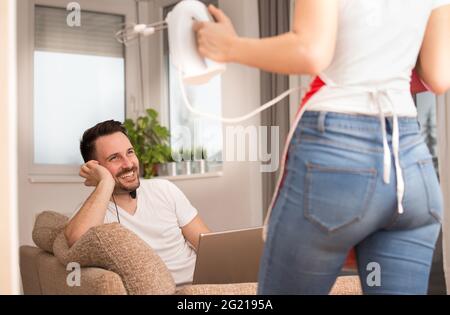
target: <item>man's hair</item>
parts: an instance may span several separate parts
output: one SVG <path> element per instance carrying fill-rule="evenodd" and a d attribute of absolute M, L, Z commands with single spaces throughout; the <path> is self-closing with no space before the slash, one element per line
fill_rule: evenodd
<path fill-rule="evenodd" d="M 95 159 L 95 141 L 100 137 L 109 135 L 113 134 L 117 132 L 121 132 L 128 137 L 127 132 L 125 128 L 121 122 L 116 121 L 112 120 L 110 120 L 99 123 L 93 127 L 85 131 L 80 142 L 80 149 L 84 162 L 87 162 L 91 160 Z"/>

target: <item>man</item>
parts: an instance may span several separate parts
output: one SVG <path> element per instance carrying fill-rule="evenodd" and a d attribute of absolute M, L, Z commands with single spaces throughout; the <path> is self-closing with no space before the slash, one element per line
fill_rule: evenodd
<path fill-rule="evenodd" d="M 179 285 L 192 282 L 196 256 L 195 251 L 198 245 L 199 235 L 210 231 L 199 216 L 197 211 L 179 189 L 169 181 L 157 179 L 146 181 L 140 186 L 139 173 L 139 161 L 130 142 L 125 129 L 120 122 L 110 120 L 100 123 L 84 132 L 80 145 L 80 149 L 85 163 L 81 167 L 79 175 L 85 178 L 85 185 L 96 188 L 68 223 L 65 233 L 69 246 L 73 245 L 79 238 L 91 228 L 106 223 L 118 222 L 135 233 L 151 246 L 159 255 L 166 264 L 173 276 L 176 284 Z"/>

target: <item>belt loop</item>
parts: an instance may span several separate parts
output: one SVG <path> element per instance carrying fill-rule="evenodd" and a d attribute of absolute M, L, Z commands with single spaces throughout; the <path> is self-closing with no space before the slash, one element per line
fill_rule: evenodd
<path fill-rule="evenodd" d="M 318 130 L 322 133 L 324 133 L 326 131 L 325 126 L 325 124 L 327 112 L 323 111 L 321 111 L 318 118 Z"/>

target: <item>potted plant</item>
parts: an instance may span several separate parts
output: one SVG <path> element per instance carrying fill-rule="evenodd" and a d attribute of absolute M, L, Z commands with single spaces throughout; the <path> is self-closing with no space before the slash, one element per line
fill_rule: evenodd
<path fill-rule="evenodd" d="M 192 166 L 192 172 L 195 173 L 203 174 L 207 172 L 207 153 L 206 148 L 202 147 L 197 147 L 194 152 Z"/>
<path fill-rule="evenodd" d="M 130 119 L 125 120 L 124 124 L 131 142 L 135 150 L 137 156 L 140 162 L 141 170 L 141 176 L 147 179 L 157 175 L 157 165 L 172 161 L 171 154 L 171 150 L 169 144 L 170 133 L 168 129 L 160 125 L 158 121 L 158 112 L 152 109 L 147 109 L 146 116 L 140 117 L 135 122 Z"/>
<path fill-rule="evenodd" d="M 180 148 L 178 152 L 178 157 L 179 155 L 180 161 L 176 164 L 178 164 L 177 173 L 180 175 L 189 175 L 193 172 L 191 171 L 192 167 L 192 150 L 191 150 L 187 148 Z"/>

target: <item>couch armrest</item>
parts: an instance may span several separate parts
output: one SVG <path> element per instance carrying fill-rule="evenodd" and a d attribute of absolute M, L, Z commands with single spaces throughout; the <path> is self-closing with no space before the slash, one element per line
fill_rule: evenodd
<path fill-rule="evenodd" d="M 224 284 L 192 285 L 188 285 L 178 288 L 176 294 L 181 295 L 256 295 L 257 289 L 257 283 L 239 283 L 235 284 Z"/>
<path fill-rule="evenodd" d="M 22 282 L 23 291 L 25 295 L 41 295 L 42 293 L 39 278 L 37 263 L 39 256 L 45 253 L 44 251 L 36 247 L 28 246 L 21 246 L 19 252 L 20 250 L 20 270 Z"/>
<path fill-rule="evenodd" d="M 79 284 L 68 285 L 67 279 L 76 280 L 71 275 L 71 271 L 67 271 L 65 267 L 52 255 L 45 253 L 39 257 L 38 263 L 39 277 L 43 295 L 126 295 L 127 292 L 119 275 L 113 272 L 101 268 L 89 267 L 81 268 L 80 273 Z"/>

